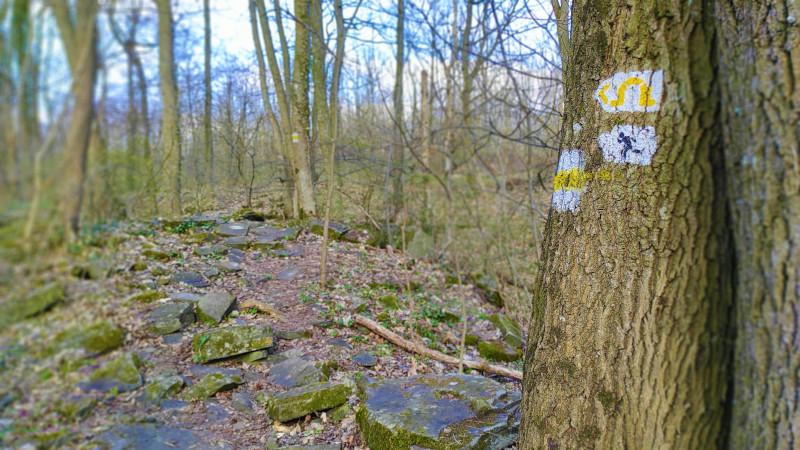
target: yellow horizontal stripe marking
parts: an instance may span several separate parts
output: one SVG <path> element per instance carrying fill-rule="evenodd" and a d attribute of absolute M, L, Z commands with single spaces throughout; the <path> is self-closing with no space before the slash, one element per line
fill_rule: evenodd
<path fill-rule="evenodd" d="M 572 168 L 570 169 L 558 171 L 553 180 L 553 188 L 555 191 L 562 190 L 580 190 L 584 189 L 587 182 L 593 179 L 604 181 L 611 181 L 611 172 L 608 170 L 601 170 L 595 173 L 585 171 L 578 168 Z"/>

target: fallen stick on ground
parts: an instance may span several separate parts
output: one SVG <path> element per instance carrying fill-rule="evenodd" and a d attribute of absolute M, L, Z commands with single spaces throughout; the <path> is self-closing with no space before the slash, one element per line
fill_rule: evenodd
<path fill-rule="evenodd" d="M 411 352 L 426 356 L 437 361 L 453 365 L 457 365 L 462 362 L 460 359 L 431 349 L 425 346 L 412 342 L 408 340 L 370 319 L 360 315 L 354 315 L 354 323 L 364 327 L 395 345 Z M 479 361 L 463 360 L 463 365 L 468 368 L 488 373 L 495 374 L 522 381 L 522 372 L 504 367 L 489 364 L 484 361 Z"/>

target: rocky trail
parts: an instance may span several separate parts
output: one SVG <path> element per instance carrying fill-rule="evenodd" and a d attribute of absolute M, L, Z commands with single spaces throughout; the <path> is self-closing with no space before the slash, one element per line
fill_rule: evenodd
<path fill-rule="evenodd" d="M 170 222 L 120 224 L 101 231 L 66 261 L 56 261 L 38 278 L 9 267 L 4 275 L 10 282 L 10 295 L 0 303 L 0 448 L 107 448 L 111 449 L 242 448 L 500 449 L 514 446 L 519 420 L 520 387 L 517 380 L 449 365 L 403 349 L 355 322 L 358 315 L 412 343 L 457 358 L 466 322 L 465 359 L 475 362 L 489 362 L 511 372 L 521 370 L 523 334 L 518 324 L 502 312 L 500 294 L 472 278 L 459 282 L 433 265 L 395 251 L 369 246 L 369 232 L 335 224 L 330 250 L 328 287 L 319 289 L 320 224 L 311 222 L 300 225 L 266 221 L 257 214 L 226 215 L 217 213 Z M 36 286 L 12 281 L 34 277 Z"/>

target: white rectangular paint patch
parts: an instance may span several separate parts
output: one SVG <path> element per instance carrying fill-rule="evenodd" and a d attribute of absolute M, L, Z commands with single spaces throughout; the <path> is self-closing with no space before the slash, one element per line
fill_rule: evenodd
<path fill-rule="evenodd" d="M 560 156 L 556 175 L 554 183 L 554 190 L 552 198 L 552 207 L 557 211 L 576 211 L 579 205 L 582 194 L 584 190 L 584 170 L 585 162 L 582 151 L 572 149 L 563 151 Z"/>
<path fill-rule="evenodd" d="M 653 157 L 657 149 L 657 141 L 655 128 L 652 126 L 618 125 L 613 127 L 611 132 L 601 133 L 597 140 L 602 152 L 605 160 L 610 162 L 640 165 L 650 165 Z"/>
<path fill-rule="evenodd" d="M 663 70 L 647 70 L 644 71 L 618 72 L 611 77 L 601 81 L 595 93 L 595 98 L 600 104 L 604 111 L 612 113 L 617 112 L 654 112 L 660 109 L 663 91 Z"/>

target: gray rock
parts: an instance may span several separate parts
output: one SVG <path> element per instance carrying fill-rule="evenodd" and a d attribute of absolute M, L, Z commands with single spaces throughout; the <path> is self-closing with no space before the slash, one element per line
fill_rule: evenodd
<path fill-rule="evenodd" d="M 521 328 L 518 323 L 511 318 L 504 314 L 494 314 L 489 317 L 489 319 L 500 331 L 503 336 L 503 339 L 511 346 L 517 348 L 521 348 L 524 340 Z"/>
<path fill-rule="evenodd" d="M 215 233 L 221 236 L 226 237 L 242 237 L 248 235 L 249 225 L 244 222 L 232 222 L 219 225 L 215 230 Z"/>
<path fill-rule="evenodd" d="M 217 328 L 195 335 L 193 341 L 193 352 L 195 362 L 201 363 L 231 357 L 272 347 L 274 343 L 272 329 L 266 326 L 230 326 L 232 327 Z"/>
<path fill-rule="evenodd" d="M 292 388 L 326 380 L 323 373 L 311 362 L 298 358 L 291 358 L 276 364 L 270 368 L 268 382 L 287 388 Z"/>
<path fill-rule="evenodd" d="M 201 297 L 197 305 L 197 314 L 201 321 L 215 324 L 219 323 L 230 309 L 235 300 L 233 296 L 226 292 L 212 292 Z"/>
<path fill-rule="evenodd" d="M 212 244 L 214 245 L 209 245 L 197 247 L 194 249 L 194 253 L 199 256 L 213 256 L 224 255 L 228 253 L 229 249 L 223 245 L 219 244 Z"/>
<path fill-rule="evenodd" d="M 173 334 L 169 334 L 162 337 L 162 341 L 164 344 L 171 345 L 179 345 L 182 341 L 184 337 L 184 333 L 171 333 Z"/>
<path fill-rule="evenodd" d="M 181 330 L 195 321 L 194 305 L 190 302 L 178 301 L 171 301 L 158 306 L 149 313 L 147 329 L 151 332 L 158 335 L 164 335 L 176 332 Z"/>
<path fill-rule="evenodd" d="M 352 357 L 353 361 L 361 366 L 366 367 L 373 367 L 377 365 L 378 361 L 377 357 L 371 353 L 367 352 L 361 352 Z"/>
<path fill-rule="evenodd" d="M 174 274 L 171 279 L 172 283 L 182 283 L 191 286 L 199 288 L 204 288 L 209 286 L 208 281 L 200 274 L 196 272 L 186 271 L 182 271 Z"/>
<path fill-rule="evenodd" d="M 89 391 L 95 390 L 105 392 L 115 389 L 119 392 L 125 392 L 133 390 L 139 387 L 143 384 L 143 378 L 139 370 L 141 366 L 141 362 L 137 355 L 133 353 L 125 353 L 109 361 L 93 372 L 89 382 L 79 384 L 83 389 Z"/>
<path fill-rule="evenodd" d="M 272 252 L 272 255 L 276 257 L 286 258 L 293 257 L 300 257 L 304 255 L 304 247 L 297 245 L 288 249 L 277 250 Z"/>
<path fill-rule="evenodd" d="M 235 392 L 231 398 L 231 404 L 233 408 L 241 412 L 248 413 L 252 413 L 254 409 L 254 405 L 252 397 L 248 394 L 244 392 Z"/>
<path fill-rule="evenodd" d="M 238 263 L 242 263 L 243 262 L 246 255 L 246 254 L 243 250 L 235 248 L 231 248 L 228 254 L 228 260 L 234 262 Z"/>
<path fill-rule="evenodd" d="M 246 249 L 248 246 L 248 239 L 244 236 L 236 236 L 227 238 L 223 241 L 223 245 L 233 249 Z"/>
<path fill-rule="evenodd" d="M 135 424 L 131 425 L 115 425 L 95 438 L 94 442 L 103 448 L 114 450 L 139 449 L 158 450 L 173 450 L 177 448 L 187 449 L 192 448 L 214 448 L 211 444 L 203 440 L 199 434 L 193 431 L 157 424 Z"/>
<path fill-rule="evenodd" d="M 232 389 L 239 385 L 244 383 L 242 377 L 235 375 L 227 375 L 220 373 L 213 373 L 203 377 L 191 386 L 187 388 L 181 397 L 185 400 L 190 401 L 202 400 L 214 396 L 216 393 Z"/>
<path fill-rule="evenodd" d="M 239 272 L 244 268 L 240 263 L 227 260 L 229 261 L 219 261 L 216 266 L 221 272 L 228 273 L 232 273 Z"/>
<path fill-rule="evenodd" d="M 201 295 L 193 293 L 187 292 L 178 292 L 174 293 L 167 294 L 173 300 L 182 301 L 186 301 L 196 303 L 200 301 Z"/>
<path fill-rule="evenodd" d="M 458 374 L 442 375 L 429 374 L 405 378 L 365 383 L 362 387 L 363 404 L 357 414 L 357 420 L 366 443 L 371 449 L 409 450 L 415 446 L 434 449 L 502 449 L 516 441 L 519 422 L 518 406 L 520 399 L 520 392 L 507 390 L 503 385 L 482 376 Z"/>
<path fill-rule="evenodd" d="M 185 384 L 183 378 L 177 375 L 162 375 L 147 384 L 144 388 L 142 399 L 147 402 L 157 403 L 176 395 L 182 389 Z"/>
<path fill-rule="evenodd" d="M 282 229 L 266 226 L 255 228 L 252 231 L 255 237 L 252 243 L 253 247 L 263 249 L 277 249 L 282 247 L 286 241 L 295 240 L 298 235 L 300 230 L 297 228 L 284 228 Z"/>
<path fill-rule="evenodd" d="M 65 293 L 63 288 L 60 284 L 52 283 L 35 290 L 25 297 L 7 301 L 0 304 L 0 332 L 6 327 L 20 320 L 35 316 L 46 311 L 65 299 Z"/>
<path fill-rule="evenodd" d="M 289 265 L 285 268 L 279 272 L 276 276 L 277 279 L 283 281 L 289 281 L 293 279 L 300 273 L 300 269 L 298 267 Z"/>
<path fill-rule="evenodd" d="M 331 221 L 329 224 L 329 236 L 333 239 L 340 239 L 349 231 L 349 227 L 343 224 Z M 313 233 L 322 236 L 324 232 L 324 221 L 318 219 L 314 219 L 309 222 L 309 230 Z"/>
<path fill-rule="evenodd" d="M 283 422 L 302 417 L 308 414 L 336 407 L 346 402 L 352 391 L 349 385 L 341 383 L 317 383 L 300 387 L 276 394 L 265 399 L 264 403 L 271 419 Z"/>

